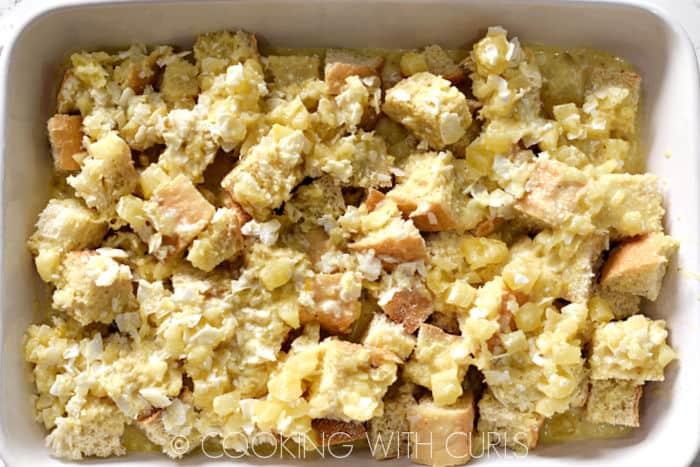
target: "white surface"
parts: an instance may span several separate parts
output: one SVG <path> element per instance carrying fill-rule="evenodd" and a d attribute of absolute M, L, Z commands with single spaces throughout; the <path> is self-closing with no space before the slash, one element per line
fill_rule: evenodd
<path fill-rule="evenodd" d="M 478 465 L 494 465 L 500 461 L 522 466 L 563 464 L 596 465 L 617 462 L 626 464 L 676 466 L 689 462 L 700 438 L 700 362 L 697 358 L 700 321 L 700 284 L 694 278 L 675 272 L 678 265 L 689 271 L 698 271 L 698 248 L 700 143 L 697 130 L 700 124 L 699 83 L 692 48 L 681 33 L 657 17 L 637 9 L 595 3 L 538 1 L 540 7 L 530 7 L 516 0 L 439 1 L 409 0 L 399 9 L 393 1 L 305 0 L 294 7 L 285 2 L 266 0 L 247 0 L 229 3 L 184 3 L 166 8 L 155 3 L 140 6 L 123 4 L 106 13 L 100 9 L 66 10 L 32 23 L 12 49 L 3 50 L 0 82 L 8 84 L 0 93 L 0 126 L 5 155 L 2 194 L 2 247 L 0 340 L 0 451 L 10 466 L 63 465 L 47 456 L 40 427 L 30 418 L 26 382 L 20 351 L 22 334 L 31 318 L 40 284 L 24 245 L 36 216 L 45 203 L 50 169 L 43 126 L 50 114 L 58 64 L 68 49 L 126 44 L 133 41 L 190 43 L 196 32 L 245 26 L 274 44 L 293 46 L 417 46 L 436 41 L 452 47 L 473 40 L 486 25 L 502 24 L 523 39 L 563 45 L 587 45 L 611 51 L 630 60 L 644 76 L 644 130 L 649 169 L 667 179 L 669 206 L 667 221 L 671 233 L 683 242 L 677 264 L 672 264 L 661 298 L 647 313 L 668 319 L 673 344 L 681 353 L 681 362 L 668 370 L 665 384 L 649 386 L 644 402 L 642 427 L 627 439 L 603 442 L 592 441 L 539 449 L 527 458 L 490 459 Z M 149 465 L 170 465 L 169 461 L 151 456 Z M 110 465 L 132 464 L 122 459 L 111 461 Z M 687 4 L 689 16 L 695 7 Z M 686 25 L 697 33 L 698 26 Z"/>

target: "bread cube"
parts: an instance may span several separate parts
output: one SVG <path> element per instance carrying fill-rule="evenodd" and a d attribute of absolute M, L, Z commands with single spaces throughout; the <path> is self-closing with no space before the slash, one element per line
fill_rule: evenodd
<path fill-rule="evenodd" d="M 464 73 L 461 67 L 454 63 L 451 57 L 447 54 L 443 48 L 437 45 L 430 45 L 425 48 L 423 52 L 428 71 L 433 74 L 440 76 L 454 84 L 459 83 L 464 80 Z"/>
<path fill-rule="evenodd" d="M 410 218 L 419 230 L 432 232 L 453 229 L 459 227 L 461 218 L 458 201 L 459 195 L 456 191 L 453 157 L 449 152 L 418 154 L 410 156 L 402 168 L 405 174 L 397 177 L 397 183 L 392 190 L 387 193 L 387 197 L 395 202 L 404 215 Z"/>
<path fill-rule="evenodd" d="M 194 424 L 195 413 L 194 408 L 190 401 L 192 392 L 183 391 L 183 395 L 176 399 L 165 409 L 157 409 L 147 416 L 136 420 L 133 424 L 139 428 L 150 442 L 160 447 L 165 454 L 172 459 L 179 459 L 200 446 L 201 436 L 190 424 Z"/>
<path fill-rule="evenodd" d="M 384 198 L 362 221 L 362 235 L 354 242 L 349 245 L 350 249 L 356 251 L 374 250 L 376 255 L 386 262 L 396 262 L 400 263 L 418 260 L 426 257 L 425 241 L 411 221 L 403 220 L 397 207 L 393 201 Z"/>
<path fill-rule="evenodd" d="M 404 377 L 408 380 L 431 390 L 435 403 L 441 406 L 445 406 L 455 403 L 463 393 L 462 382 L 468 368 L 469 350 L 467 340 L 461 337 L 448 334 L 436 327 L 428 324 L 422 324 L 419 329 L 417 343 L 412 356 L 408 363 L 404 366 Z"/>
<path fill-rule="evenodd" d="M 383 349 L 393 353 L 403 360 L 408 358 L 416 344 L 416 339 L 413 335 L 406 332 L 402 326 L 389 320 L 384 314 L 378 313 L 373 316 L 369 326 L 362 340 L 362 344 Z"/>
<path fill-rule="evenodd" d="M 292 197 L 285 205 L 285 212 L 289 218 L 302 225 L 303 230 L 313 230 L 319 226 L 319 222 L 323 219 L 337 219 L 345 210 L 345 203 L 340 186 L 334 178 L 327 176 L 322 176 L 309 184 L 300 186 L 296 189 Z M 319 245 L 309 244 L 309 248 L 315 248 Z"/>
<path fill-rule="evenodd" d="M 606 174 L 601 176 L 592 184 L 590 189 L 603 198 L 604 203 L 601 210 L 594 217 L 595 226 L 605 229 L 610 229 L 612 238 L 628 237 L 653 232 L 659 232 L 663 230 L 662 221 L 665 211 L 662 204 L 663 198 L 658 185 L 658 176 L 651 174 L 634 175 L 628 174 Z"/>
<path fill-rule="evenodd" d="M 637 115 L 639 106 L 641 79 L 636 72 L 624 70 L 616 70 L 605 67 L 594 67 L 588 70 L 586 80 L 586 102 L 583 109 L 586 110 L 586 103 L 597 101 L 597 106 L 590 112 L 593 119 L 603 119 L 607 121 L 606 125 L 612 136 L 616 138 L 623 138 L 631 141 L 636 133 Z"/>
<path fill-rule="evenodd" d="M 305 289 L 308 293 L 310 298 L 309 303 L 303 302 L 300 311 L 300 318 L 301 324 L 318 321 L 322 328 L 332 333 L 339 333 L 344 334 L 349 332 L 354 322 L 359 318 L 361 310 L 361 304 L 360 300 L 362 284 L 361 275 L 350 272 L 345 273 L 323 274 L 317 274 L 307 279 Z"/>
<path fill-rule="evenodd" d="M 310 143 L 301 131 L 278 125 L 274 125 L 267 135 L 262 138 L 258 144 L 252 147 L 249 151 L 223 180 L 221 186 L 230 194 L 232 198 L 257 219 L 265 218 L 271 210 L 276 208 L 291 198 L 291 190 L 302 180 L 302 173 L 303 155 L 309 152 Z"/>
<path fill-rule="evenodd" d="M 108 399 L 89 396 L 83 406 L 74 414 L 70 414 L 56 419 L 56 428 L 46 437 L 46 444 L 54 457 L 75 461 L 80 460 L 84 457 L 100 457 L 121 456 L 126 454 L 126 449 L 122 441 L 127 420 L 114 403 Z"/>
<path fill-rule="evenodd" d="M 501 446 L 517 450 L 526 450 L 535 448 L 538 442 L 539 434 L 544 422 L 544 417 L 536 412 L 525 412 L 506 406 L 496 399 L 491 392 L 487 390 L 478 402 L 479 420 L 477 428 L 480 433 L 489 433 L 489 440 Z M 494 436 L 497 432 L 498 436 Z"/>
<path fill-rule="evenodd" d="M 601 273 L 600 283 L 603 289 L 608 289 L 614 292 L 637 295 L 653 301 L 658 297 L 670 258 L 676 251 L 679 245 L 678 241 L 661 233 L 653 233 L 637 237 L 622 244 L 614 249 L 605 263 Z"/>
<path fill-rule="evenodd" d="M 535 164 L 534 169 L 526 185 L 526 194 L 514 204 L 515 210 L 525 216 L 527 221 L 532 223 L 539 227 L 559 227 L 564 226 L 572 222 L 577 214 L 580 201 L 586 194 L 587 178 L 584 173 L 575 168 L 555 160 L 543 159 L 538 159 Z"/>
<path fill-rule="evenodd" d="M 118 314 L 136 309 L 137 304 L 132 285 L 132 276 L 129 267 L 116 261 L 112 256 L 120 257 L 119 253 L 126 255 L 122 250 L 105 251 L 101 249 L 94 251 L 90 250 L 76 251 L 67 254 L 62 265 L 62 272 L 53 295 L 53 307 L 66 313 L 84 326 L 94 322 L 110 324 Z"/>
<path fill-rule="evenodd" d="M 120 197 L 130 194 L 136 189 L 138 182 L 138 174 L 134 166 L 131 155 L 131 151 L 127 143 L 112 131 L 98 141 L 89 145 L 88 150 L 88 156 L 83 161 L 81 170 L 79 174 L 68 177 L 67 182 L 75 189 L 76 195 L 82 198 L 88 206 L 104 213 L 111 213 Z"/>
<path fill-rule="evenodd" d="M 380 78 L 382 67 L 384 63 L 384 58 L 379 56 L 364 56 L 348 51 L 335 49 L 331 49 L 326 52 L 324 75 L 326 83 L 331 94 L 339 94 L 345 83 L 346 78 L 350 76 L 357 76 L 361 78 L 374 77 Z"/>
<path fill-rule="evenodd" d="M 412 335 L 433 312 L 432 299 L 428 291 L 421 288 L 398 288 L 390 291 L 381 298 L 379 304 L 383 311 L 393 322 L 401 324 L 405 332 Z"/>
<path fill-rule="evenodd" d="M 311 425 L 315 433 L 315 440 L 319 445 L 326 446 L 348 443 L 355 441 L 364 439 L 366 432 L 365 426 L 359 422 L 349 422 L 327 419 L 315 419 L 311 421 Z"/>
<path fill-rule="evenodd" d="M 455 88 L 451 86 L 449 81 L 427 72 L 418 73 L 403 80 L 386 92 L 385 102 L 381 109 L 392 119 L 403 124 L 410 129 L 420 138 L 427 141 L 432 149 L 441 149 L 448 145 L 456 142 L 464 135 L 472 120 L 465 96 Z"/>
<path fill-rule="evenodd" d="M 666 325 L 663 320 L 654 321 L 642 315 L 634 315 L 623 321 L 615 321 L 599 325 L 595 329 L 592 338 L 592 350 L 589 359 L 592 380 L 611 379 L 618 379 L 634 381 L 640 384 L 646 381 L 664 381 L 664 368 L 673 360 L 677 358 L 675 351 L 666 343 L 667 336 Z"/>
<path fill-rule="evenodd" d="M 157 51 L 149 55 L 144 54 L 146 51 L 144 46 L 135 45 L 125 52 L 128 56 L 114 68 L 114 80 L 123 88 L 130 88 L 138 95 L 143 93 L 146 86 L 153 85 L 157 77 L 157 73 L 156 61 L 160 54 Z"/>
<path fill-rule="evenodd" d="M 388 394 L 384 399 L 384 410 L 382 415 L 372 418 L 368 424 L 368 441 L 370 452 L 375 459 L 380 460 L 400 457 L 409 453 L 410 445 L 410 425 L 408 419 L 408 414 L 417 403 L 410 391 L 411 386 L 407 384 L 408 388 L 402 387 L 393 394 Z"/>
<path fill-rule="evenodd" d="M 47 205 L 39 215 L 36 225 L 36 229 L 30 238 L 28 244 L 29 248 L 34 255 L 38 254 L 40 250 L 56 249 L 66 252 L 74 250 L 97 247 L 108 230 L 108 225 L 95 212 L 87 208 L 78 200 L 73 198 L 65 199 L 51 199 Z"/>
<path fill-rule="evenodd" d="M 315 177 L 319 173 L 326 173 L 338 180 L 342 186 L 369 187 L 387 187 L 392 185 L 392 179 L 391 170 L 394 159 L 388 152 L 384 140 L 373 133 L 360 130 L 354 133 L 329 142 L 316 144 L 312 153 L 305 161 L 307 174 Z"/>
<path fill-rule="evenodd" d="M 212 270 L 219 264 L 236 256 L 243 248 L 243 237 L 241 230 L 243 223 L 241 218 L 234 210 L 227 208 L 220 208 L 214 214 L 209 224 L 194 240 L 186 258 L 196 267 L 207 272 Z"/>
<path fill-rule="evenodd" d="M 600 290 L 599 293 L 600 297 L 608 304 L 615 319 L 624 319 L 630 316 L 640 313 L 641 299 L 639 296 L 628 293 L 621 293 L 606 288 Z"/>
<path fill-rule="evenodd" d="M 71 115 L 56 114 L 48 120 L 47 127 L 54 162 L 54 166 L 57 171 L 69 171 L 78 170 L 81 165 L 72 157 L 82 151 L 82 117 Z"/>
<path fill-rule="evenodd" d="M 187 177 L 180 175 L 168 182 L 157 187 L 152 197 L 144 204 L 144 210 L 151 220 L 153 226 L 162 239 L 161 245 L 167 250 L 167 255 L 183 250 L 201 231 L 205 229 L 215 213 L 215 209 L 197 189 Z"/>
<path fill-rule="evenodd" d="M 632 381 L 609 379 L 611 380 L 594 380 L 591 385 L 590 393 L 585 411 L 585 417 L 586 421 L 597 424 L 601 423 L 634 427 L 639 427 L 639 405 L 643 390 L 642 385 Z"/>
<path fill-rule="evenodd" d="M 300 84 L 306 81 L 320 78 L 320 61 L 319 57 L 314 55 L 310 56 L 279 56 L 271 55 L 266 57 L 266 70 L 271 75 L 273 83 L 278 86 L 283 87 L 296 84 Z"/>
<path fill-rule="evenodd" d="M 323 356 L 319 371 L 319 380 L 309 388 L 309 415 L 313 418 L 328 418 L 350 422 L 355 421 L 364 422 L 382 413 L 383 406 L 382 399 L 388 388 L 396 379 L 397 365 L 401 360 L 390 352 L 344 341 L 328 338 L 320 344 L 323 350 Z"/>
<path fill-rule="evenodd" d="M 195 103 L 199 90 L 199 85 L 197 79 L 197 67 L 182 58 L 175 58 L 167 63 L 163 72 L 162 81 L 160 87 L 160 93 L 164 101 L 171 107 L 176 107 L 191 108 Z"/>
<path fill-rule="evenodd" d="M 475 409 L 473 394 L 467 393 L 453 404 L 447 407 L 437 404 L 427 397 L 409 409 L 409 420 L 412 439 L 411 460 L 415 463 L 425 465 L 453 466 L 466 464 L 471 459 L 471 442 L 474 429 Z"/>
<path fill-rule="evenodd" d="M 229 66 L 251 59 L 259 59 L 259 52 L 255 35 L 240 31 L 233 32 L 227 31 L 220 31 L 204 34 L 198 36 L 193 47 L 195 61 L 199 71 L 198 77 L 200 90 L 205 91 L 211 87 L 216 76 L 226 71 Z"/>

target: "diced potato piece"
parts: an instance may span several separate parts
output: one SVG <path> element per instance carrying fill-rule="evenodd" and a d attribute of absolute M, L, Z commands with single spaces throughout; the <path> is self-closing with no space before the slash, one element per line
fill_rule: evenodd
<path fill-rule="evenodd" d="M 526 186 L 526 194 L 513 205 L 517 211 L 526 216 L 527 220 L 531 221 L 540 226 L 563 226 L 571 222 L 577 214 L 580 200 L 585 195 L 587 179 L 583 172 L 558 161 L 545 159 L 538 159 L 533 172 Z"/>
<path fill-rule="evenodd" d="M 174 253 L 183 249 L 204 229 L 215 214 L 215 208 L 206 200 L 189 179 L 181 175 L 166 184 L 159 186 L 155 191 L 151 199 L 145 203 L 144 209 L 152 220 L 154 229 L 163 237 L 162 243 Z"/>
<path fill-rule="evenodd" d="M 455 403 L 463 393 L 462 382 L 468 366 L 469 351 L 466 339 L 448 334 L 436 327 L 428 324 L 422 324 L 419 329 L 416 347 L 411 358 L 404 368 L 404 377 L 410 381 L 430 389 L 436 404 L 445 406 Z"/>
<path fill-rule="evenodd" d="M 383 350 L 330 338 L 322 341 L 323 357 L 319 371 L 320 379 L 310 387 L 308 399 L 309 405 L 309 413 L 312 418 L 328 418 L 345 421 L 366 421 L 381 413 L 383 406 L 382 399 L 388 388 L 396 379 L 397 365 L 401 360 L 391 353 Z"/>
<path fill-rule="evenodd" d="M 666 323 L 662 320 L 654 321 L 642 315 L 634 315 L 623 321 L 615 321 L 597 326 L 592 336 L 592 351 L 589 360 L 591 371 L 591 379 L 595 380 L 606 379 L 620 379 L 634 381 L 641 384 L 645 381 L 664 381 L 664 368 L 673 360 L 677 358 L 676 352 L 666 343 L 667 336 Z"/>
<path fill-rule="evenodd" d="M 94 322 L 110 324 L 118 314 L 134 310 L 137 306 L 136 298 L 133 292 L 131 273 L 128 266 L 119 263 L 110 256 L 110 252 L 83 250 L 68 253 L 62 265 L 62 273 L 53 296 L 53 306 L 57 309 L 65 312 L 84 326 Z M 120 249 L 114 251 L 124 254 Z"/>
<path fill-rule="evenodd" d="M 368 329 L 362 341 L 364 345 L 380 348 L 392 352 L 405 361 L 408 358 L 416 344 L 416 340 L 414 336 L 406 332 L 402 326 L 391 321 L 383 314 L 378 313 L 373 316 Z"/>
<path fill-rule="evenodd" d="M 471 440 L 474 429 L 475 411 L 473 394 L 467 393 L 452 405 L 446 407 L 437 404 L 429 399 L 425 399 L 409 409 L 410 430 L 412 438 L 411 460 L 417 464 L 446 466 L 463 465 L 471 459 Z"/>
<path fill-rule="evenodd" d="M 172 107 L 184 107 L 189 108 L 194 105 L 196 98 L 199 93 L 199 85 L 197 79 L 197 67 L 182 58 L 177 58 L 167 63 L 164 70 L 160 89 L 160 93 L 164 100 Z"/>
<path fill-rule="evenodd" d="M 662 204 L 663 198 L 658 185 L 658 176 L 651 174 L 636 175 L 626 174 L 606 174 L 601 176 L 592 184 L 590 189 L 596 194 L 603 197 L 603 207 L 594 217 L 594 222 L 598 227 L 611 229 L 611 235 L 616 238 L 633 236 L 653 232 L 659 232 L 663 230 L 662 221 L 665 211 Z"/>
<path fill-rule="evenodd" d="M 241 31 L 232 32 L 228 31 L 219 31 L 198 36 L 194 45 L 194 56 L 199 72 L 198 78 L 201 90 L 205 91 L 210 88 L 216 76 L 226 71 L 229 66 L 243 62 L 248 59 L 259 59 L 259 54 L 256 37 L 252 34 Z"/>
<path fill-rule="evenodd" d="M 678 248 L 679 244 L 676 240 L 661 233 L 653 233 L 632 239 L 615 248 L 604 265 L 600 280 L 601 286 L 615 292 L 631 294 L 644 297 L 653 301 L 658 297 L 670 258 Z"/>
<path fill-rule="evenodd" d="M 496 399 L 491 392 L 487 391 L 478 402 L 479 416 L 478 431 L 482 433 L 490 433 L 489 439 L 504 447 L 520 450 L 534 449 L 537 445 L 540 431 L 544 422 L 544 417 L 536 412 L 524 412 L 506 406 Z M 498 436 L 494 436 L 497 432 Z"/>
<path fill-rule="evenodd" d="M 96 247 L 101 241 L 108 229 L 106 222 L 100 218 L 95 212 L 86 208 L 78 199 L 51 199 L 39 216 L 36 226 L 36 230 L 29 240 L 28 245 L 33 254 L 37 255 L 40 250 L 49 249 L 58 249 L 65 252 L 73 250 Z"/>
<path fill-rule="evenodd" d="M 420 138 L 426 140 L 433 149 L 441 149 L 448 145 L 456 142 L 464 135 L 472 120 L 465 96 L 455 88 L 451 86 L 449 81 L 427 72 L 422 72 L 405 79 L 387 91 L 385 101 L 382 110 L 392 119 L 408 127 Z"/>
<path fill-rule="evenodd" d="M 591 385 L 590 395 L 585 409 L 585 419 L 592 423 L 602 423 L 635 427 L 639 427 L 639 405 L 642 394 L 642 386 L 632 381 L 609 379 L 611 380 L 594 380 Z"/>
<path fill-rule="evenodd" d="M 406 288 L 393 290 L 379 301 L 379 305 L 387 316 L 393 321 L 402 325 L 405 332 L 411 334 L 415 332 L 421 325 L 433 312 L 432 300 L 428 292 L 420 289 Z"/>
<path fill-rule="evenodd" d="M 310 149 L 310 143 L 301 131 L 278 125 L 274 125 L 268 134 L 243 157 L 234 168 L 223 180 L 221 184 L 224 189 L 228 191 L 232 198 L 257 219 L 266 217 L 272 209 L 279 207 L 282 203 L 290 199 L 292 189 L 301 181 L 303 157 Z"/>
<path fill-rule="evenodd" d="M 67 182 L 76 190 L 76 195 L 84 199 L 87 205 L 101 212 L 109 213 L 115 206 L 119 198 L 132 193 L 136 188 L 138 181 L 138 174 L 134 166 L 131 155 L 131 151 L 127 143 L 112 131 L 104 137 L 88 147 L 88 157 L 82 162 L 82 169 L 79 174 L 68 177 Z"/>
<path fill-rule="evenodd" d="M 188 254 L 187 259 L 196 267 L 207 272 L 212 270 L 219 264 L 236 256 L 243 248 L 243 239 L 241 228 L 244 222 L 237 212 L 228 208 L 220 208 L 215 213 L 206 229 L 201 232 L 193 242 Z"/>
<path fill-rule="evenodd" d="M 81 165 L 72 157 L 82 151 L 82 117 L 69 115 L 57 114 L 49 119 L 47 126 L 54 162 L 55 169 L 59 171 L 67 171 L 78 170 Z"/>
<path fill-rule="evenodd" d="M 274 84 L 283 87 L 295 84 L 300 84 L 306 81 L 314 79 L 319 79 L 320 59 L 316 56 L 276 56 L 272 55 L 267 57 L 266 70 L 270 73 Z"/>
<path fill-rule="evenodd" d="M 350 76 L 357 76 L 361 78 L 374 77 L 380 78 L 382 67 L 384 63 L 383 57 L 377 56 L 363 56 L 344 50 L 331 49 L 326 52 L 326 56 L 324 73 L 330 94 L 339 94 L 345 83 L 346 78 Z"/>
<path fill-rule="evenodd" d="M 316 436 L 316 441 L 319 445 L 326 446 L 348 443 L 355 441 L 365 439 L 366 430 L 363 424 L 359 422 L 349 422 L 327 419 L 313 419 L 311 424 Z"/>
<path fill-rule="evenodd" d="M 318 274 L 308 279 L 306 287 L 310 296 L 310 303 L 303 303 L 300 312 L 301 325 L 315 320 L 320 323 L 321 327 L 332 333 L 348 333 L 351 329 L 353 323 L 360 317 L 361 305 L 360 299 L 362 282 L 361 276 L 350 272 L 345 273 Z"/>

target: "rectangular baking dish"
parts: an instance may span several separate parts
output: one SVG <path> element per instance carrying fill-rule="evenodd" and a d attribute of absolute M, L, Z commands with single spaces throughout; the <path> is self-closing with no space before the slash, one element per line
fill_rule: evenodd
<path fill-rule="evenodd" d="M 50 457 L 43 443 L 44 432 L 32 417 L 28 371 L 22 357 L 22 336 L 28 324 L 36 317 L 43 291 L 25 244 L 37 215 L 47 201 L 51 167 L 44 124 L 53 111 L 59 66 L 69 50 L 124 46 L 136 41 L 190 46 L 198 32 L 241 28 L 258 33 L 262 42 L 285 47 L 414 47 L 435 43 L 454 48 L 475 41 L 489 25 L 501 25 L 524 41 L 563 46 L 597 47 L 625 58 L 639 70 L 643 78 L 643 141 L 649 170 L 661 176 L 667 193 L 667 228 L 681 243 L 680 253 L 670 266 L 662 296 L 644 311 L 669 323 L 672 345 L 680 352 L 680 360 L 668 369 L 665 384 L 647 384 L 642 411 L 642 427 L 624 439 L 580 442 L 539 448 L 525 457 L 491 455 L 480 464 L 515 463 L 522 466 L 545 465 L 600 465 L 614 462 L 629 465 L 686 466 L 694 457 L 700 441 L 700 295 L 698 249 L 700 183 L 700 105 L 698 71 L 693 48 L 679 26 L 655 8 L 636 1 L 474 0 L 311 0 L 155 1 L 63 1 L 61 6 L 38 6 L 26 14 L 3 52 L 0 67 L 0 112 L 2 189 L 0 195 L 0 262 L 0 456 L 8 467 L 66 465 Z M 154 454 L 135 454 L 103 462 L 112 465 L 173 465 L 165 457 Z M 290 461 L 273 458 L 234 461 L 243 465 L 286 465 Z M 228 457 L 217 459 L 185 458 L 182 465 L 235 462 Z M 327 462 L 373 463 L 365 456 Z M 409 464 L 405 458 L 394 465 Z M 319 465 L 323 459 L 305 463 Z"/>

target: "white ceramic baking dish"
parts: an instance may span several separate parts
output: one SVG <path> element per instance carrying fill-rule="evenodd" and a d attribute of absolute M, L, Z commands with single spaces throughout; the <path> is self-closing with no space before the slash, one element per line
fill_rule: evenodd
<path fill-rule="evenodd" d="M 414 47 L 432 43 L 458 47 L 476 40 L 488 25 L 502 25 L 525 41 L 536 41 L 554 45 L 595 47 L 620 55 L 637 67 L 643 77 L 644 143 L 649 170 L 666 179 L 668 213 L 666 221 L 671 233 L 682 241 L 679 257 L 672 264 L 660 299 L 644 311 L 669 323 L 672 344 L 680 353 L 680 361 L 667 369 L 667 382 L 646 387 L 640 428 L 626 438 L 612 441 L 588 441 L 540 448 L 525 458 L 495 457 L 479 461 L 484 464 L 517 462 L 521 466 L 566 464 L 593 465 L 607 464 L 680 466 L 691 462 L 700 441 L 700 295 L 698 249 L 700 183 L 700 103 L 697 64 L 693 49 L 680 27 L 657 9 L 637 2 L 608 1 L 502 0 L 278 0 L 190 1 L 134 2 L 100 1 L 64 1 L 62 7 L 38 7 L 24 19 L 3 51 L 0 72 L 0 120 L 2 152 L 0 310 L 0 455 L 8 467 L 60 465 L 44 448 L 42 428 L 32 419 L 29 396 L 31 390 L 22 356 L 22 335 L 35 316 L 42 289 L 25 244 L 37 215 L 47 200 L 51 165 L 44 128 L 53 108 L 58 69 L 68 50 L 121 46 L 134 42 L 190 44 L 197 33 L 226 28 L 256 31 L 264 42 L 282 46 Z M 114 465 L 131 465 L 138 461 L 154 465 L 170 465 L 171 461 L 154 454 L 134 455 L 104 462 Z M 252 464 L 289 463 L 278 458 L 248 460 Z M 185 465 L 218 461 L 201 458 L 182 461 Z M 357 464 L 351 458 L 341 462 Z M 225 457 L 217 462 L 233 462 Z"/>

